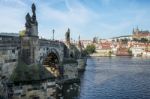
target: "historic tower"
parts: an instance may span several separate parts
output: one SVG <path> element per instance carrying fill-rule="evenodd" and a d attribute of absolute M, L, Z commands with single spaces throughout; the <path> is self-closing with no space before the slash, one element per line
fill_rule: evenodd
<path fill-rule="evenodd" d="M 78 47 L 79 51 L 82 51 L 82 46 L 80 38 L 80 36 L 79 34 L 78 41 Z"/>
<path fill-rule="evenodd" d="M 77 57 L 81 58 L 82 56 L 82 46 L 80 38 L 80 36 L 79 34 L 78 40 L 78 44 L 79 56 Z"/>
<path fill-rule="evenodd" d="M 39 47 L 38 39 L 39 41 L 38 32 L 38 24 L 36 18 L 36 12 L 35 14 L 36 8 L 34 4 L 32 4 L 32 18 L 28 12 L 25 18 L 26 18 L 25 28 L 26 26 L 25 35 L 21 37 L 21 57 L 22 61 L 28 65 L 35 63 L 37 63 L 36 58 L 37 60 L 38 55 L 37 57 L 38 53 L 38 45 Z"/>
<path fill-rule="evenodd" d="M 70 45 L 70 30 L 69 27 L 65 35 L 66 44 L 69 45 Z"/>
<path fill-rule="evenodd" d="M 136 36 L 139 32 L 138 26 L 135 31 Z"/>

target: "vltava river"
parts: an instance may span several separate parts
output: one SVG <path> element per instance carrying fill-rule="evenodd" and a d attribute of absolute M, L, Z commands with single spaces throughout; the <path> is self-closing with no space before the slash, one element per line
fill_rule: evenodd
<path fill-rule="evenodd" d="M 150 59 L 143 58 L 123 57 L 97 57 L 93 58 L 89 58 L 87 61 L 87 65 L 86 70 L 82 76 L 81 77 L 80 93 L 79 94 L 78 99 L 150 99 Z"/>

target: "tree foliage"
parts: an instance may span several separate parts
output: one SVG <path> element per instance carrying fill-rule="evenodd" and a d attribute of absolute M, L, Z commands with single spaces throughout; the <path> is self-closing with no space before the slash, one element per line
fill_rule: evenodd
<path fill-rule="evenodd" d="M 144 38 L 141 38 L 141 42 L 145 43 L 148 42 L 148 39 Z"/>
<path fill-rule="evenodd" d="M 132 55 L 132 50 L 128 49 L 129 56 L 130 55 Z"/>
<path fill-rule="evenodd" d="M 21 37 L 25 35 L 25 30 L 21 30 L 20 32 L 19 30 L 19 36 L 21 36 Z"/>
<path fill-rule="evenodd" d="M 96 48 L 94 44 L 90 44 L 89 46 L 88 44 L 85 50 L 88 54 L 90 54 L 94 53 Z"/>
<path fill-rule="evenodd" d="M 127 44 L 129 40 L 130 39 L 125 38 L 120 40 L 123 42 L 121 43 Z"/>
<path fill-rule="evenodd" d="M 134 38 L 133 41 L 142 42 L 142 43 L 146 43 L 150 42 L 147 38 L 142 38 L 140 39 Z"/>

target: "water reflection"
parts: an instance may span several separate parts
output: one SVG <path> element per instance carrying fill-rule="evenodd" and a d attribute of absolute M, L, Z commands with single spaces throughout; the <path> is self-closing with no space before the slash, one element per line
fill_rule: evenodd
<path fill-rule="evenodd" d="M 63 91 L 64 99 L 150 99 L 150 59 L 142 58 L 122 57 L 111 57 L 113 58 L 105 57 L 99 57 L 95 58 L 90 58 L 87 60 L 87 64 L 86 71 L 81 76 L 81 84 L 78 84 L 82 87 L 77 87 L 81 89 L 75 90 L 73 88 L 74 86 L 71 87 L 70 85 L 65 86 Z M 73 90 L 68 90 L 68 89 L 72 89 Z"/>
<path fill-rule="evenodd" d="M 94 58 L 88 59 L 88 63 L 85 74 L 84 75 L 82 79 L 81 86 L 80 99 L 125 99 L 146 99 L 150 98 L 150 60 L 148 59 L 139 58 L 125 57 L 111 57 L 113 58 L 105 57 L 100 57 L 98 58 Z"/>

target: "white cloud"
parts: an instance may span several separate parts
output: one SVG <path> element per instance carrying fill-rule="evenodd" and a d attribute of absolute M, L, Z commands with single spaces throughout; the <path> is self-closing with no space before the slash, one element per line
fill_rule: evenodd
<path fill-rule="evenodd" d="M 23 17 L 24 11 L 23 13 L 24 9 L 22 9 L 22 8 L 18 6 L 19 7 L 13 6 L 7 6 L 2 4 L 4 3 L 0 3 L 0 32 L 18 32 L 21 28 L 22 30 L 23 24 L 24 26 L 23 22 L 24 16 Z M 8 1 L 10 0 L 6 0 Z"/>
<path fill-rule="evenodd" d="M 58 10 L 60 9 L 55 9 L 47 4 L 44 3 L 38 6 L 39 8 L 40 15 L 40 19 L 43 25 L 48 23 L 48 22 L 51 24 L 48 24 L 53 26 L 50 26 L 58 30 L 55 31 L 58 31 L 60 34 L 56 37 L 60 38 L 64 37 L 64 33 L 65 33 L 64 29 L 68 30 L 67 29 L 68 27 L 72 29 L 71 30 L 75 33 L 72 33 L 73 37 L 76 38 L 77 38 L 78 35 L 75 35 L 76 33 L 79 34 L 79 33 L 82 29 L 82 27 L 89 23 L 91 20 L 93 18 L 97 16 L 97 14 L 93 12 L 89 9 L 85 7 L 78 2 L 76 1 L 72 2 L 68 2 L 67 0 L 65 1 L 64 1 L 68 9 L 69 10 L 64 11 Z M 45 29 L 50 27 L 48 27 L 46 25 Z M 53 24 L 50 23 L 53 22 Z M 61 37 L 60 35 L 61 33 Z M 44 30 L 44 27 L 43 28 Z"/>
<path fill-rule="evenodd" d="M 14 1 L 8 0 L 3 0 L 5 1 L 0 1 L 0 14 L 1 12 L 0 19 L 0 32 L 17 32 L 24 28 L 25 18 L 25 16 L 27 12 L 31 12 L 30 5 L 28 4 L 32 4 L 32 2 L 35 2 L 37 6 L 37 17 L 39 24 L 39 30 L 40 34 L 39 35 L 44 37 L 49 38 L 50 33 L 50 29 L 54 28 L 57 30 L 55 31 L 61 33 L 57 35 L 57 34 L 56 32 L 56 37 L 59 39 L 60 39 L 64 38 L 64 34 L 68 27 L 72 29 L 70 30 L 73 31 L 72 35 L 76 38 L 78 37 L 73 33 L 79 33 L 86 24 L 91 21 L 92 17 L 95 17 L 96 15 L 96 14 L 76 0 L 70 2 L 70 0 L 58 0 L 57 2 L 54 0 L 51 2 L 44 2 L 40 1 L 38 2 L 34 0 L 29 0 L 30 2 L 26 2 L 23 0 L 12 0 Z M 68 10 L 64 11 L 62 11 L 59 9 L 54 8 L 51 6 L 56 4 L 60 2 L 64 2 L 65 3 Z"/>
<path fill-rule="evenodd" d="M 75 6 L 78 4 L 76 4 L 77 2 L 72 4 L 72 1 L 70 4 L 67 0 L 66 3 L 66 5 L 68 9 L 68 11 L 65 11 L 63 12 L 57 9 L 55 9 L 45 4 L 39 5 L 39 9 L 41 13 L 40 13 L 43 19 L 44 18 L 46 20 L 56 20 L 56 22 L 59 22 L 63 24 L 63 23 L 72 24 L 76 24 L 76 23 L 80 24 L 84 24 L 88 22 L 89 21 L 90 21 L 91 16 L 95 16 L 93 15 L 95 14 L 88 9 L 81 5 Z"/>
<path fill-rule="evenodd" d="M 100 35 L 101 37 L 105 37 L 109 36 L 110 37 L 114 35 L 114 36 L 121 35 L 121 33 L 126 33 L 132 31 L 133 26 L 142 25 L 143 25 L 143 27 L 149 26 L 149 21 L 148 19 L 149 15 L 147 12 L 150 10 L 146 8 L 139 8 L 138 6 L 132 7 L 133 5 L 120 9 L 113 9 L 111 3 L 114 0 L 102 0 L 100 1 L 104 4 L 110 4 L 111 6 L 106 10 L 102 8 L 99 8 L 103 10 L 100 10 L 94 9 L 87 6 L 82 3 L 78 0 L 53 0 L 49 1 L 31 0 L 26 1 L 24 0 L 0 0 L 0 32 L 17 32 L 24 28 L 25 20 L 25 16 L 27 12 L 31 12 L 31 8 L 30 8 L 32 3 L 35 2 L 35 3 L 37 7 L 37 17 L 39 25 L 39 35 L 44 37 L 47 38 L 51 38 L 51 30 L 54 29 L 56 30 L 56 35 L 54 36 L 58 39 L 63 39 L 68 27 L 71 29 L 71 34 L 73 38 L 77 39 L 79 34 L 84 38 L 91 38 L 95 35 Z M 58 6 L 56 8 L 55 5 L 58 5 L 63 2 L 64 6 L 65 6 L 65 10 Z M 98 34 L 98 33 L 102 33 L 103 34 Z"/>

